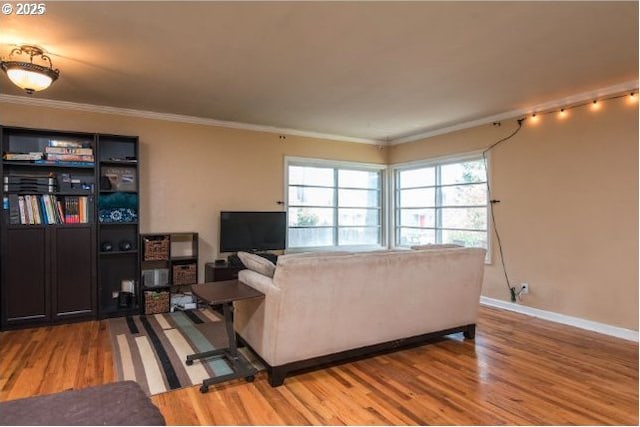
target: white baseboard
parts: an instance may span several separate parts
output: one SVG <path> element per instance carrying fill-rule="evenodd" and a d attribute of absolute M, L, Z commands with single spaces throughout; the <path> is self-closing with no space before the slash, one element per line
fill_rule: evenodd
<path fill-rule="evenodd" d="M 637 342 L 639 341 L 639 335 L 638 331 L 613 326 L 580 318 L 570 316 L 525 306 L 514 303 L 483 296 L 480 297 L 480 304 L 516 312 L 554 322 L 572 326 L 627 340 Z"/>

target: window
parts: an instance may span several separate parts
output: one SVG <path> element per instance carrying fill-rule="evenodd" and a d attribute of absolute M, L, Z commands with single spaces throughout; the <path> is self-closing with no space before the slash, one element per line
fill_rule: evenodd
<path fill-rule="evenodd" d="M 469 246 L 488 248 L 488 206 L 485 164 L 481 156 L 463 160 L 408 166 L 395 169 L 395 245 L 401 247 L 424 244 L 454 243 Z"/>
<path fill-rule="evenodd" d="M 286 169 L 287 178 L 288 248 L 371 247 L 380 247 L 383 242 L 383 187 L 384 167 L 371 165 L 303 159 L 288 159 Z"/>

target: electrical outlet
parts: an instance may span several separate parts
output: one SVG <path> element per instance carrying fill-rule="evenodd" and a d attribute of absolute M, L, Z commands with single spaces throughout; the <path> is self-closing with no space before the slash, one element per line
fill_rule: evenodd
<path fill-rule="evenodd" d="M 522 283 L 520 287 L 519 295 L 525 295 L 529 293 L 529 287 L 528 283 Z"/>

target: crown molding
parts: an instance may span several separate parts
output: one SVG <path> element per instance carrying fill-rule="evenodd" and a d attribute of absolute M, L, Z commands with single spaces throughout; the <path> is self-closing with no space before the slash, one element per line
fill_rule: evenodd
<path fill-rule="evenodd" d="M 0 94 L 0 102 L 39 107 L 43 107 L 97 113 L 117 115 L 140 118 L 218 127 L 297 136 L 323 139 L 328 140 L 378 145 L 385 145 L 383 141 L 373 139 L 350 137 L 324 133 L 285 128 L 213 119 L 169 113 L 162 113 L 149 111 L 97 105 L 31 97 Z"/>
<path fill-rule="evenodd" d="M 626 91 L 637 90 L 639 84 L 638 80 L 634 80 L 562 98 L 525 108 L 513 110 L 506 112 L 490 116 L 445 127 L 439 128 L 390 140 L 388 145 L 396 145 L 420 140 L 461 130 L 493 123 L 494 122 L 520 117 L 534 112 L 541 112 L 577 104 L 594 99 L 622 93 Z"/>
<path fill-rule="evenodd" d="M 481 296 L 480 303 L 487 306 L 503 309 L 546 320 L 587 330 L 635 342 L 639 341 L 638 331 L 627 329 L 585 319 L 539 309 L 497 299 Z"/>
<path fill-rule="evenodd" d="M 344 142 L 369 144 L 381 146 L 402 144 L 492 123 L 523 116 L 535 112 L 541 112 L 577 104 L 599 97 L 604 97 L 638 89 L 638 79 L 562 98 L 525 108 L 510 111 L 474 120 L 434 129 L 389 140 L 360 138 L 293 129 L 221 120 L 192 116 L 97 105 L 22 96 L 0 94 L 0 102 L 18 104 L 39 107 L 44 107 L 124 116 L 184 123 L 227 128 L 314 138 Z"/>

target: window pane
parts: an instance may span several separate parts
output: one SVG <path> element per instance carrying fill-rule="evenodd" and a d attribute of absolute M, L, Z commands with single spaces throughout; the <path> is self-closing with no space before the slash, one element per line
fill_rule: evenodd
<path fill-rule="evenodd" d="M 339 225 L 346 226 L 356 226 L 360 225 L 365 226 L 379 226 L 379 209 L 350 209 L 340 208 L 338 213 L 339 217 Z"/>
<path fill-rule="evenodd" d="M 334 186 L 334 168 L 326 168 L 302 166 L 289 166 L 289 184 L 294 185 L 307 185 L 330 186 Z"/>
<path fill-rule="evenodd" d="M 379 172 L 352 170 L 345 170 L 341 169 L 338 172 L 339 187 L 347 187 L 364 188 L 377 189 L 379 186 Z"/>
<path fill-rule="evenodd" d="M 351 190 L 339 189 L 338 197 L 339 195 L 338 206 L 351 207 L 378 207 L 378 191 L 374 190 Z"/>
<path fill-rule="evenodd" d="M 298 205 L 321 206 L 333 206 L 334 198 L 334 189 L 328 188 L 307 187 L 291 186 L 289 188 L 289 197 L 288 201 L 289 205 Z"/>
<path fill-rule="evenodd" d="M 427 186 L 431 186 L 435 185 L 435 167 L 430 167 L 428 168 L 424 168 L 400 171 L 399 174 L 399 188 L 405 188 Z"/>
<path fill-rule="evenodd" d="M 399 216 L 399 225 L 403 226 L 422 227 L 435 227 L 435 209 L 401 209 Z"/>
<path fill-rule="evenodd" d="M 350 227 L 348 228 L 339 228 L 339 245 L 354 245 L 377 244 L 379 243 L 379 227 Z"/>
<path fill-rule="evenodd" d="M 478 247 L 487 248 L 487 232 L 458 231 L 450 230 L 443 230 L 442 235 L 443 243 L 452 243 L 466 246 L 467 247 Z"/>
<path fill-rule="evenodd" d="M 330 226 L 334 225 L 333 212 L 333 208 L 294 208 L 288 208 L 288 218 L 289 226 Z"/>
<path fill-rule="evenodd" d="M 333 246 L 333 228 L 290 228 L 288 238 L 288 247 L 306 247 L 329 246 Z"/>
<path fill-rule="evenodd" d="M 427 189 L 422 189 L 400 190 L 400 207 L 404 208 L 407 207 L 430 207 L 435 206 L 435 188 L 425 188 Z"/>
<path fill-rule="evenodd" d="M 487 226 L 487 208 L 444 208 L 442 211 L 442 228 L 458 228 L 467 229 L 486 230 Z"/>
<path fill-rule="evenodd" d="M 404 228 L 399 228 L 399 237 L 398 246 L 409 246 L 425 244 L 435 244 L 435 230 L 420 229 Z"/>
<path fill-rule="evenodd" d="M 482 160 L 450 164 L 441 166 L 441 181 L 443 185 L 450 184 L 462 183 L 481 182 L 486 181 L 486 175 L 483 160 Z"/>
<path fill-rule="evenodd" d="M 487 201 L 487 189 L 486 184 L 477 184 L 454 186 L 446 187 L 442 187 L 442 203 L 444 206 L 481 205 L 486 205 Z"/>

